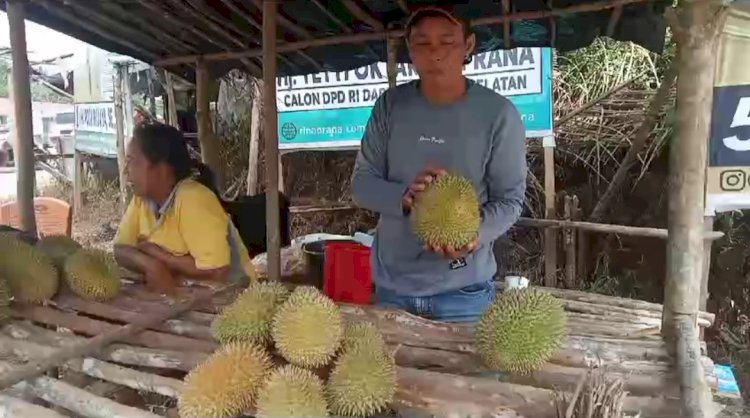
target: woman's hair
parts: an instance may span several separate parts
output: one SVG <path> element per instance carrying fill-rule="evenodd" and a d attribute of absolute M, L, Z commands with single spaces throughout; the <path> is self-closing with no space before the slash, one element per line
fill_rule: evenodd
<path fill-rule="evenodd" d="M 151 164 L 164 163 L 172 167 L 176 181 L 192 178 L 209 188 L 221 202 L 221 197 L 216 187 L 214 174 L 210 168 L 201 162 L 191 158 L 188 146 L 181 132 L 172 126 L 157 122 L 138 124 L 134 129 L 133 138 L 138 141 L 141 152 Z"/>

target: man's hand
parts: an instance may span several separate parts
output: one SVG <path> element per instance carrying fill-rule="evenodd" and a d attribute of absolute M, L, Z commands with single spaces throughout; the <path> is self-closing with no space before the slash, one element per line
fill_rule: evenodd
<path fill-rule="evenodd" d="M 423 191 L 438 177 L 447 173 L 445 169 L 427 166 L 419 173 L 408 187 L 406 192 L 402 198 L 402 207 L 407 214 L 411 211 L 413 204 L 419 193 Z"/>
<path fill-rule="evenodd" d="M 435 246 L 425 245 L 425 250 L 434 252 L 450 260 L 455 260 L 465 256 L 470 253 L 474 251 L 479 245 L 479 241 L 478 236 L 474 241 L 468 244 L 462 248 L 455 248 L 451 246 Z"/>

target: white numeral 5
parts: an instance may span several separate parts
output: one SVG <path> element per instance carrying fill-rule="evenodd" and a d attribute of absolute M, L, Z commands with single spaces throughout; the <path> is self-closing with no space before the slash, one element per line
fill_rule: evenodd
<path fill-rule="evenodd" d="M 744 97 L 740 99 L 730 128 L 734 128 L 744 126 L 750 126 L 750 97 Z M 724 145 L 729 148 L 736 151 L 750 151 L 750 138 L 742 139 L 738 138 L 735 134 L 734 136 L 725 138 L 723 140 Z"/>

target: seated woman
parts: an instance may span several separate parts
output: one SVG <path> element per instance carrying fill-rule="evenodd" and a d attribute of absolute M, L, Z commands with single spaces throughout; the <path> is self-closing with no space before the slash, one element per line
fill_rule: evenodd
<path fill-rule="evenodd" d="M 249 279 L 255 280 L 256 276 L 247 251 L 228 215 L 224 210 L 213 183 L 213 177 L 208 167 L 191 159 L 183 136 L 176 128 L 159 123 L 138 125 L 127 148 L 126 171 L 134 193 L 114 239 L 114 253 L 118 264 L 127 269 L 144 275 L 148 289 L 162 293 L 173 294 L 180 278 L 186 278 L 218 282 L 232 281 L 246 284 Z"/>

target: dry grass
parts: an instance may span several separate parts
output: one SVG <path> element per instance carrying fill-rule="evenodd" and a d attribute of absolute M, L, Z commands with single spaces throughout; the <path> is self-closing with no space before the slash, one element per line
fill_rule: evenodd
<path fill-rule="evenodd" d="M 625 416 L 623 412 L 624 402 L 627 395 L 623 379 L 609 377 L 604 368 L 599 369 L 590 369 L 581 377 L 575 390 L 572 394 L 565 393 L 561 395 L 562 399 L 558 403 L 558 409 L 562 409 L 558 414 L 558 418 L 621 418 Z"/>

